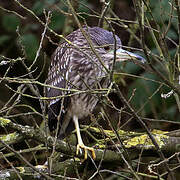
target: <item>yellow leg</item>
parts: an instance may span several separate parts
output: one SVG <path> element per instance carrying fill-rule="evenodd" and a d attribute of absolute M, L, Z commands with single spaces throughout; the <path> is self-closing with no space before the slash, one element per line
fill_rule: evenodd
<path fill-rule="evenodd" d="M 94 148 L 86 146 L 84 144 L 82 140 L 79 127 L 78 118 L 77 116 L 73 116 L 73 119 L 75 126 L 76 129 L 78 142 L 77 147 L 76 153 L 78 156 L 80 149 L 84 149 L 84 154 L 85 152 L 84 157 L 85 161 L 87 158 L 88 149 L 90 151 L 91 151 L 93 159 L 97 158 L 96 157 L 95 153 Z"/>

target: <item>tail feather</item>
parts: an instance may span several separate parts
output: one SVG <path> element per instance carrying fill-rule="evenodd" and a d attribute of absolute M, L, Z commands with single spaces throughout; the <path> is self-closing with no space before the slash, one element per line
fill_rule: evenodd
<path fill-rule="evenodd" d="M 74 124 L 72 120 L 72 118 L 68 118 L 66 115 L 67 110 L 66 112 L 63 108 L 63 111 L 61 111 L 60 122 L 59 121 L 58 137 L 59 139 L 63 139 L 72 132 L 75 128 Z M 52 131 L 56 130 L 57 128 L 58 121 L 58 117 L 60 112 L 61 106 L 61 100 L 59 100 L 49 106 L 48 111 L 48 122 L 49 130 Z M 65 101 L 66 99 L 65 97 L 64 102 L 64 109 L 66 104 L 67 105 L 70 102 Z"/>
<path fill-rule="evenodd" d="M 75 128 L 74 124 L 72 120 L 72 118 L 71 118 L 68 125 L 67 126 L 65 130 L 65 133 L 62 129 L 61 127 L 59 130 L 58 137 L 59 139 L 63 139 L 71 133 Z"/>
<path fill-rule="evenodd" d="M 57 122 L 58 122 L 57 118 L 60 112 L 61 105 L 61 101 L 60 100 L 56 102 L 55 103 L 50 105 L 48 109 L 48 122 L 49 130 L 52 131 L 56 129 L 57 127 Z M 62 115 L 63 117 L 63 114 Z"/>

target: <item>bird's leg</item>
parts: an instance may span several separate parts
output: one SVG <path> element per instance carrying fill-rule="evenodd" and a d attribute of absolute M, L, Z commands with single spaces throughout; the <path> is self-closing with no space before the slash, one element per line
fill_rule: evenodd
<path fill-rule="evenodd" d="M 86 146 L 84 144 L 81 137 L 79 125 L 78 121 L 78 117 L 74 115 L 73 118 L 73 119 L 75 126 L 76 129 L 78 142 L 77 147 L 76 153 L 78 156 L 78 154 L 80 150 L 81 149 L 79 148 L 84 149 L 84 154 L 85 152 L 84 157 L 84 159 L 87 159 L 87 154 L 88 150 L 92 152 L 92 156 L 94 160 L 96 157 L 95 153 L 94 148 Z"/>

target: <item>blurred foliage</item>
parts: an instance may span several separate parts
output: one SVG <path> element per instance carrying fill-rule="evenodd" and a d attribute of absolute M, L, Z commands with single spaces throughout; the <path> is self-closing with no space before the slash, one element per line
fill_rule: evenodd
<path fill-rule="evenodd" d="M 51 22 L 49 27 L 56 31 L 60 30 L 58 29 L 63 29 L 64 25 L 65 17 L 58 13 L 58 12 L 54 12 L 53 11 L 52 16 Z"/>
<path fill-rule="evenodd" d="M 132 104 L 133 103 L 137 110 L 141 107 L 145 105 L 142 112 L 142 115 L 145 116 L 155 117 L 159 119 L 168 119 L 174 121 L 180 121 L 180 116 L 178 111 L 176 102 L 174 97 L 172 96 L 166 99 L 161 98 L 161 93 L 167 93 L 172 90 L 166 86 L 162 86 L 158 92 L 152 96 L 152 95 L 158 88 L 160 84 L 150 80 L 161 81 L 160 78 L 153 74 L 148 74 L 150 73 L 143 72 L 141 75 L 144 77 L 149 79 L 150 81 L 139 79 L 135 80 L 129 87 L 129 92 L 128 90 L 129 97 L 131 96 L 133 89 L 136 89 L 135 95 L 132 100 Z M 170 60 L 175 61 L 174 57 L 177 50 L 177 47 L 172 43 L 170 41 L 178 42 L 178 36 L 179 38 L 178 29 L 178 24 L 177 13 L 172 7 L 173 1 L 166 0 L 162 1 L 151 0 L 146 2 L 150 4 L 150 9 L 146 9 L 146 17 L 148 18 L 152 25 L 156 22 L 163 34 L 168 27 L 168 23 L 170 22 L 170 26 L 167 32 L 167 36 L 168 40 L 167 41 L 169 53 L 173 59 Z M 124 69 L 125 72 L 136 74 L 139 70 L 139 67 L 132 63 L 129 63 Z M 152 44 L 153 40 L 151 36 L 147 36 L 147 45 L 151 46 L 151 51 L 157 55 L 159 55 L 157 48 L 154 43 Z M 158 65 L 154 65 L 157 69 L 161 70 Z M 173 15 L 171 20 L 170 15 Z"/>
<path fill-rule="evenodd" d="M 21 36 L 21 40 L 19 41 L 21 41 L 23 46 L 26 53 L 26 57 L 28 60 L 29 61 L 33 61 L 35 57 L 36 53 L 38 49 L 39 43 L 37 37 L 33 34 L 25 34 Z"/>
<path fill-rule="evenodd" d="M 20 21 L 18 17 L 12 14 L 13 15 L 7 15 L 2 17 L 2 26 L 4 29 L 5 30 L 8 32 L 10 32 L 15 33 L 17 26 L 21 25 L 20 24 Z"/>

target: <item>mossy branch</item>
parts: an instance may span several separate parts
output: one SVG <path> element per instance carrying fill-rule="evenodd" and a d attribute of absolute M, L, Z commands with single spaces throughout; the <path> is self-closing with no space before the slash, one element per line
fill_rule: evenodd
<path fill-rule="evenodd" d="M 122 130 L 117 132 L 122 139 L 124 144 L 128 151 L 132 153 L 132 148 L 134 153 L 135 154 L 130 154 L 131 158 L 135 158 L 138 154 L 139 150 L 141 150 L 141 148 L 144 148 L 144 153 L 146 153 L 146 150 L 150 150 L 155 151 L 155 147 L 154 146 L 149 138 L 146 133 L 127 132 Z M 55 138 L 51 136 L 46 136 L 45 132 L 42 131 L 37 128 L 38 129 L 35 129 L 29 126 L 24 126 L 14 123 L 10 120 L 9 119 L 5 119 L 1 117 L 0 120 L 0 126 L 2 127 L 6 127 L 14 129 L 26 139 L 32 139 L 45 144 L 50 148 L 52 148 L 54 144 Z M 123 161 L 122 160 L 118 153 L 116 152 L 116 148 L 120 148 L 121 147 L 117 144 L 115 145 L 116 147 L 111 146 L 113 145 L 108 145 L 109 142 L 110 144 L 113 138 L 114 142 L 116 138 L 116 136 L 112 131 L 108 130 L 103 130 L 104 134 L 105 134 L 106 138 L 99 139 L 98 142 L 101 142 L 101 144 L 96 143 L 95 147 L 96 157 L 96 161 L 100 161 L 103 156 L 103 161 L 106 162 L 111 162 L 111 161 L 119 163 Z M 168 153 L 172 154 L 180 150 L 178 144 L 180 144 L 180 137 L 171 137 L 165 134 L 169 133 L 167 132 L 166 132 L 158 130 L 154 130 L 153 129 L 152 134 L 156 140 L 159 145 L 160 149 L 163 151 L 168 151 Z M 75 156 L 81 159 L 84 157 L 83 152 L 76 156 L 76 147 L 71 145 L 70 147 L 66 142 L 61 140 L 57 140 L 56 147 L 56 151 L 63 153 L 70 156 Z M 92 127 L 88 127 L 88 131 L 94 135 L 98 137 L 103 137 L 101 133 L 103 132 L 98 129 L 99 128 Z M 1 140 L 7 143 L 6 138 L 1 139 Z M 7 138 L 10 135 L 6 135 Z M 113 149 L 114 150 L 109 150 L 109 149 Z M 105 144 L 107 144 L 107 145 L 106 147 Z"/>

